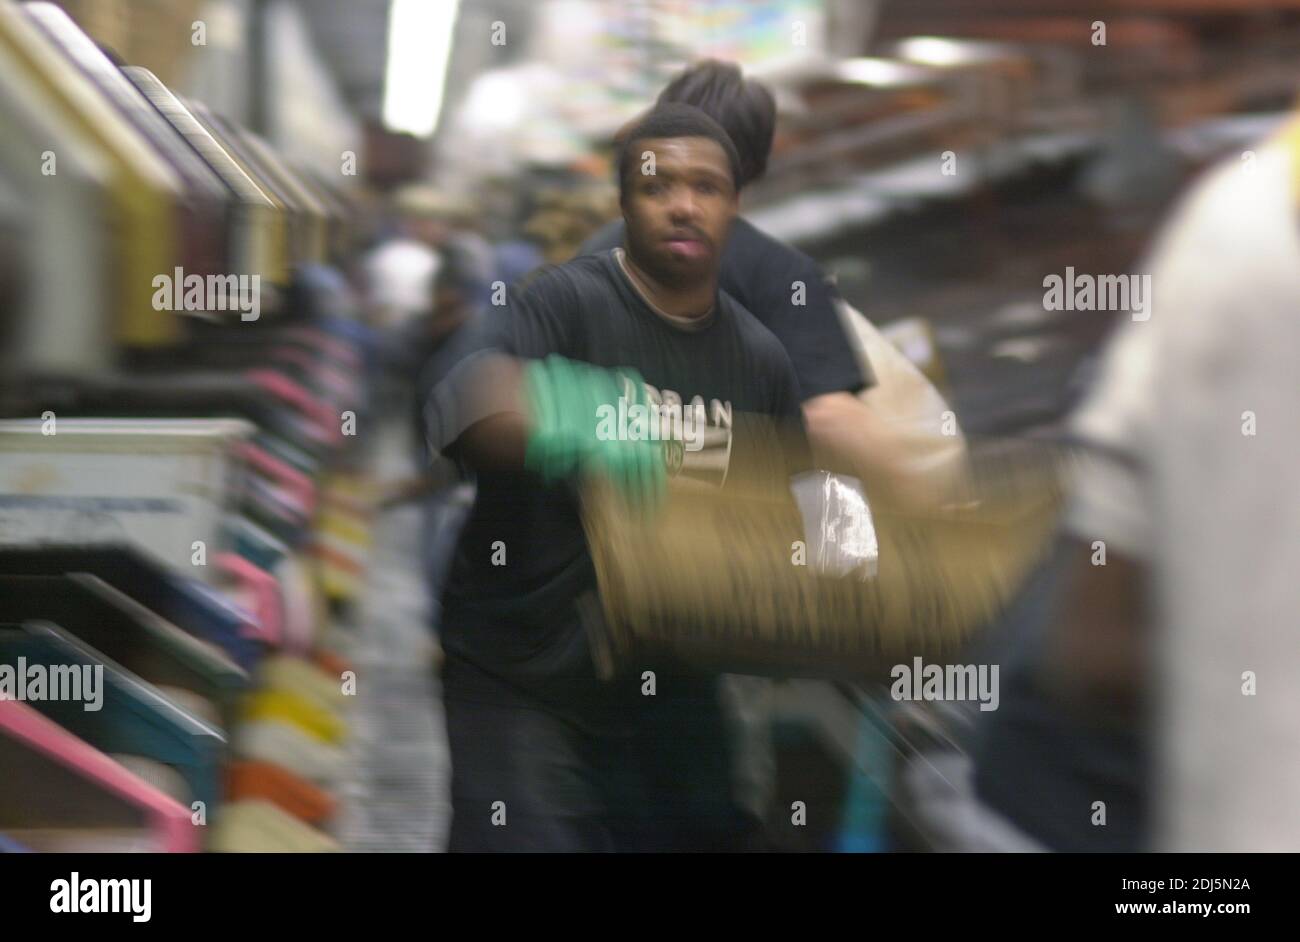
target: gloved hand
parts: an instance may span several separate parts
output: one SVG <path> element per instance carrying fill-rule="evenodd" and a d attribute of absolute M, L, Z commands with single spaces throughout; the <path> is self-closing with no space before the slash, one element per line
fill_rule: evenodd
<path fill-rule="evenodd" d="M 534 428 L 527 445 L 525 465 L 549 482 L 583 472 L 603 475 L 632 504 L 652 511 L 661 501 L 667 486 L 660 441 L 602 440 L 597 433 L 602 405 L 617 411 L 620 397 L 625 398 L 629 408 L 634 404 L 647 405 L 648 399 L 642 379 L 634 370 L 609 370 L 553 355 L 539 361 L 531 361 L 525 369 L 525 388 Z"/>

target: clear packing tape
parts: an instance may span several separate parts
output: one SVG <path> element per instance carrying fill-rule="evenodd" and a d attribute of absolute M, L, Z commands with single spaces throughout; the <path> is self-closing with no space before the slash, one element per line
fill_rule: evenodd
<path fill-rule="evenodd" d="M 614 494 L 594 482 L 585 490 L 583 516 L 599 585 L 599 603 L 589 602 L 583 613 L 599 673 L 604 677 L 666 659 L 720 671 L 783 677 L 883 679 L 892 666 L 919 656 L 937 664 L 954 659 L 981 628 L 995 619 L 1050 543 L 1061 507 L 1066 455 L 1062 448 L 1035 442 L 985 442 L 973 448 L 960 502 L 917 514 L 878 505 L 867 512 L 852 481 L 819 472 L 794 480 L 798 503 L 788 488 L 744 486 L 709 491 L 674 482 L 663 510 L 651 519 L 630 513 Z M 763 463 L 763 455 L 753 452 L 746 460 Z"/>
<path fill-rule="evenodd" d="M 858 479 L 823 471 L 812 471 L 797 476 L 791 480 L 791 489 L 803 521 L 807 564 L 820 576 L 840 577 L 851 576 L 863 580 L 877 576 L 878 571 L 879 545 L 867 500 Z"/>

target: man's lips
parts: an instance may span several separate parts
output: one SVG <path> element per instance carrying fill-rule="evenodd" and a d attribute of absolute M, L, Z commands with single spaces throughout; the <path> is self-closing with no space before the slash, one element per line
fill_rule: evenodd
<path fill-rule="evenodd" d="M 708 243 L 700 237 L 686 234 L 668 236 L 664 241 L 674 254 L 689 257 L 702 257 L 708 253 Z"/>

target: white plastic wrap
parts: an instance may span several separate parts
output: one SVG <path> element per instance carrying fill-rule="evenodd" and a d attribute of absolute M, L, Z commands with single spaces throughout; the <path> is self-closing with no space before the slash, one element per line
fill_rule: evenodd
<path fill-rule="evenodd" d="M 855 478 L 823 471 L 810 471 L 793 478 L 791 489 L 803 519 L 808 565 L 820 575 L 838 578 L 849 576 L 865 581 L 877 575 L 879 552 L 877 537 L 870 510 L 861 483 Z"/>

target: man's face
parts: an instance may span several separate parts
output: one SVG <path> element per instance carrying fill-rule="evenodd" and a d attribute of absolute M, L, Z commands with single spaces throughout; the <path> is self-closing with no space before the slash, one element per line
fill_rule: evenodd
<path fill-rule="evenodd" d="M 629 168 L 622 208 L 626 226 L 627 251 L 638 266 L 662 281 L 689 283 L 716 273 L 731 222 L 737 210 L 737 198 L 726 153 L 718 143 L 706 137 L 660 138 L 642 139 L 632 143 L 637 162 Z M 654 153 L 653 163 L 642 154 Z"/>

